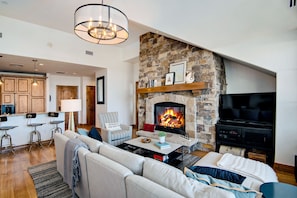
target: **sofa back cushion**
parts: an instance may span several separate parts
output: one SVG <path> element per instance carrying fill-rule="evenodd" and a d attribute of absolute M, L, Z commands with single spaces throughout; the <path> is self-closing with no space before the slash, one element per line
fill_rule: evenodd
<path fill-rule="evenodd" d="M 230 192 L 226 191 L 200 183 L 192 179 L 185 176 L 182 171 L 169 165 L 159 161 L 149 158 L 145 158 L 143 169 L 143 176 L 161 185 L 186 197 L 193 198 L 197 197 L 212 198 L 212 197 L 229 198 L 236 197 Z"/>
<path fill-rule="evenodd" d="M 93 152 L 97 153 L 99 152 L 99 148 L 103 143 L 97 140 L 87 136 L 81 135 L 79 135 L 78 138 L 82 141 L 88 146 L 90 151 Z"/>
<path fill-rule="evenodd" d="M 87 166 L 87 170 L 89 183 L 90 197 L 100 197 L 104 198 L 107 197 L 122 198 L 126 198 L 126 189 L 125 178 L 128 176 L 133 174 L 132 171 L 118 163 L 99 154 L 95 153 L 90 153 L 86 155 Z"/>
<path fill-rule="evenodd" d="M 129 152 L 113 146 L 108 144 L 104 144 L 100 147 L 99 152 L 100 154 L 104 156 L 121 164 L 131 170 L 134 174 L 141 175 L 142 175 L 142 171 L 143 167 L 144 157 L 143 157 L 139 155 L 135 154 Z"/>
<path fill-rule="evenodd" d="M 160 198 L 184 198 L 184 196 L 179 195 L 179 194 L 160 185 L 144 177 L 143 177 L 136 175 L 129 175 L 126 179 L 127 198 L 151 198 L 155 197 Z"/>
<path fill-rule="evenodd" d="M 77 138 L 77 137 L 81 135 L 77 133 L 70 130 L 66 130 L 64 133 L 64 135 L 71 139 Z"/>

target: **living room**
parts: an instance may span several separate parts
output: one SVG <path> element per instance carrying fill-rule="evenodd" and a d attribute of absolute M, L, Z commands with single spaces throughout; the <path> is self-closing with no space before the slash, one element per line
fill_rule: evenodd
<path fill-rule="evenodd" d="M 229 23 L 222 27 L 220 22 L 214 24 L 218 29 L 205 24 L 196 24 L 192 18 L 201 19 L 208 15 L 200 15 L 196 9 L 202 9 L 198 2 L 192 2 L 184 5 L 179 2 L 166 2 L 160 3 L 154 2 L 154 9 L 150 1 L 128 3 L 114 2 L 115 6 L 120 8 L 127 13 L 131 21 L 147 26 L 191 44 L 214 52 L 224 56 L 231 69 L 228 71 L 237 72 L 230 75 L 227 92 L 250 92 L 250 81 L 255 82 L 255 80 L 248 80 L 252 76 L 244 76 L 246 80 L 239 87 L 238 75 L 238 71 L 233 69 L 239 65 L 243 72 L 251 67 L 261 71 L 269 71 L 276 76 L 276 84 L 270 87 L 275 87 L 277 93 L 276 136 L 276 151 L 275 162 L 294 167 L 294 155 L 296 155 L 297 140 L 294 123 L 297 116 L 295 111 L 297 103 L 297 90 L 293 87 L 296 83 L 296 34 L 296 29 L 294 25 L 287 26 L 274 34 L 270 33 L 272 27 L 270 23 L 276 26 L 289 21 L 296 22 L 296 8 L 289 8 L 287 4 L 276 3 L 283 12 L 274 13 L 274 9 L 269 10 L 268 16 L 285 17 L 281 22 L 277 20 L 267 21 L 263 20 L 261 25 L 239 32 L 238 37 L 227 38 L 225 34 L 231 34 L 226 27 L 233 25 Z M 103 68 L 96 72 L 94 79 L 102 75 L 106 76 L 106 104 L 96 106 L 96 112 L 113 111 L 118 111 L 124 124 L 135 124 L 132 100 L 135 89 L 134 84 L 138 79 L 138 63 L 133 61 L 139 56 L 139 44 L 130 45 L 123 50 L 116 47 L 91 45 L 79 39 L 75 35 L 7 17 L 1 15 L 0 19 L 3 27 L 0 49 L 1 54 L 10 54 L 28 57 L 34 57 Z M 248 6 L 249 9 L 254 9 L 256 14 L 253 19 L 257 20 L 266 14 L 259 9 L 271 5 L 271 1 L 260 2 Z M 216 14 L 212 15 L 220 19 L 225 4 L 216 2 Z M 230 1 L 231 12 L 238 12 L 242 5 Z M 55 82 L 63 83 L 63 79 L 53 75 L 48 84 Z M 157 9 L 165 5 L 170 6 L 172 13 Z M 68 77 L 71 84 L 74 78 L 79 86 L 82 81 L 79 77 Z M 94 52 L 94 56 L 85 56 L 81 51 L 89 50 Z M 210 14 L 212 12 L 214 1 L 206 5 Z M 48 103 L 48 111 L 55 109 L 55 103 Z M 179 13 L 181 8 L 184 13 L 191 13 L 191 17 L 187 14 L 175 16 L 174 13 Z M 180 21 L 187 21 L 187 24 L 181 23 L 177 25 L 173 19 Z M 262 30 L 256 35 L 251 34 L 256 29 Z M 156 19 L 151 15 L 153 9 L 155 16 L 164 16 Z M 261 82 L 263 76 L 261 75 L 256 81 Z M 218 32 L 223 33 L 222 28 L 225 32 L 217 37 Z M 202 32 L 201 28 L 210 30 Z M 81 123 L 84 124 L 84 118 L 81 118 Z M 2 10 L 6 6 L 2 3 Z M 247 16 L 251 11 L 247 9 Z M 95 80 L 90 80 L 94 85 Z M 118 89 L 120 83 L 122 89 Z M 241 23 L 236 23 L 239 27 Z M 163 20 L 167 18 L 172 20 Z"/>

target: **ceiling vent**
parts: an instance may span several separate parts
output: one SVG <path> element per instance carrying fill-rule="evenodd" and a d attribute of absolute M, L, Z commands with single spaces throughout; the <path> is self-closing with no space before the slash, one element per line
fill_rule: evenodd
<path fill-rule="evenodd" d="M 91 51 L 86 50 L 85 52 L 88 56 L 89 55 L 93 56 L 93 52 Z"/>

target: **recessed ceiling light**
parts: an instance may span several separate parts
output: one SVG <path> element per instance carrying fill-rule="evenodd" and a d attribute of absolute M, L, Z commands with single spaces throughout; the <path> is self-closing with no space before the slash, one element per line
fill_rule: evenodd
<path fill-rule="evenodd" d="M 43 66 L 44 64 L 43 63 L 39 63 L 39 66 Z"/>

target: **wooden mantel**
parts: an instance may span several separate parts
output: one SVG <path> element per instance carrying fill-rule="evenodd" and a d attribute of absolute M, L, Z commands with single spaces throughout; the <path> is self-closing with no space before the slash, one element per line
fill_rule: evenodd
<path fill-rule="evenodd" d="M 192 91 L 193 94 L 199 92 L 204 89 L 208 89 L 209 87 L 209 83 L 205 82 L 193 82 L 195 83 L 183 84 L 178 84 L 163 86 L 154 87 L 146 88 L 138 88 L 136 92 L 137 92 L 137 94 L 156 93 L 164 92 L 168 92 L 187 91 Z"/>

